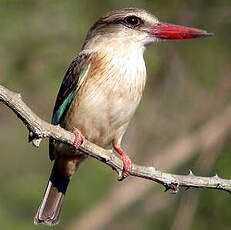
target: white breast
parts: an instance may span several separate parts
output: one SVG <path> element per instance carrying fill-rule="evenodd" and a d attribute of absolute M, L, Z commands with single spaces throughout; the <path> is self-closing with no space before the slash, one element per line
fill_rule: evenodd
<path fill-rule="evenodd" d="M 118 52 L 107 51 L 106 57 L 108 61 L 105 63 L 106 67 L 104 71 L 96 74 L 98 75 L 89 77 L 79 97 L 75 99 L 78 100 L 78 105 L 75 109 L 74 115 L 72 114 L 71 122 L 68 122 L 70 126 L 80 128 L 84 135 L 90 140 L 102 146 L 108 145 L 112 141 L 118 129 L 129 122 L 133 115 L 140 101 L 145 84 L 146 78 L 146 70 L 143 55 L 137 52 L 130 53 Z"/>

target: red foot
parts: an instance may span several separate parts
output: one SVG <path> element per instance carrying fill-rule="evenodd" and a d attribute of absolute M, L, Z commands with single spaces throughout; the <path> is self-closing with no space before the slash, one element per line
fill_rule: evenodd
<path fill-rule="evenodd" d="M 84 139 L 84 137 L 80 131 L 76 129 L 77 130 L 72 131 L 72 132 L 75 136 L 75 140 L 73 144 L 76 149 L 80 148 L 79 147 L 82 143 Z"/>
<path fill-rule="evenodd" d="M 125 154 L 121 148 L 114 145 L 113 146 L 115 151 L 119 154 L 120 154 L 120 159 L 121 159 L 123 163 L 123 167 L 122 178 L 120 179 L 123 179 L 129 176 L 130 175 L 131 167 L 131 160 L 127 154 Z"/>

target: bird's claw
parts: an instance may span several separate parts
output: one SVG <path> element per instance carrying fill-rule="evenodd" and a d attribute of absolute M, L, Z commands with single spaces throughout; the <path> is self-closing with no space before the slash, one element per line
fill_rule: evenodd
<path fill-rule="evenodd" d="M 120 159 L 122 160 L 123 164 L 123 169 L 122 173 L 120 173 L 118 180 L 121 181 L 130 175 L 131 169 L 131 160 L 127 154 L 123 152 L 124 151 L 120 148 L 116 146 L 114 146 L 115 151 L 119 154 L 120 154 Z"/>
<path fill-rule="evenodd" d="M 71 132 L 75 135 L 75 139 L 73 145 L 77 150 L 82 143 L 83 143 L 84 137 L 80 131 L 76 129 Z"/>
<path fill-rule="evenodd" d="M 122 180 L 123 179 L 124 179 L 130 175 L 131 169 L 131 160 L 125 153 L 123 154 L 122 154 L 120 159 L 122 160 L 123 164 Z"/>

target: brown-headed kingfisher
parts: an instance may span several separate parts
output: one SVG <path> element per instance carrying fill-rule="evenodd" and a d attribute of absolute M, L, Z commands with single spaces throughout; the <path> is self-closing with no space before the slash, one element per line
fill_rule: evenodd
<path fill-rule="evenodd" d="M 49 147 L 50 159 L 55 161 L 50 178 L 41 204 L 34 219 L 35 224 L 42 223 L 51 226 L 55 225 L 59 223 L 61 209 L 67 187 L 72 176 L 81 164 L 86 158 L 84 154 L 77 150 L 84 138 L 104 148 L 111 146 L 120 156 L 124 167 L 122 178 L 128 177 L 131 169 L 131 161 L 121 148 L 121 141 L 131 119 L 134 114 L 142 96 L 146 80 L 146 71 L 143 54 L 147 46 L 158 41 L 168 39 L 185 39 L 203 37 L 211 35 L 205 31 L 161 22 L 153 15 L 142 9 L 132 8 L 126 8 L 113 11 L 108 13 L 102 17 L 90 28 L 80 53 L 72 62 L 65 75 L 55 103 L 52 120 L 52 125 L 59 125 L 65 129 L 75 134 L 75 142 L 73 147 L 50 139 Z"/>

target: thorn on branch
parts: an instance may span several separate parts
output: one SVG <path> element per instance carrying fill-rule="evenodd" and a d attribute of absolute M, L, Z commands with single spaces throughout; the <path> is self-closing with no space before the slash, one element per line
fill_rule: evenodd
<path fill-rule="evenodd" d="M 28 137 L 28 141 L 29 143 L 34 139 L 36 138 L 36 135 L 32 132 L 30 130 Z"/>
<path fill-rule="evenodd" d="M 168 184 L 164 184 L 165 190 L 164 192 L 167 192 L 170 188 Z"/>
<path fill-rule="evenodd" d="M 219 177 L 217 173 L 213 178 L 215 179 L 219 179 Z"/>
<path fill-rule="evenodd" d="M 32 142 L 33 145 L 38 148 L 42 140 L 43 139 L 39 137 L 34 133 L 30 131 L 28 137 L 28 142 Z"/>
<path fill-rule="evenodd" d="M 169 184 L 164 184 L 165 190 L 164 192 L 167 192 L 168 190 L 172 190 L 172 194 L 176 194 L 179 190 L 179 184 L 177 183 L 173 183 Z"/>
<path fill-rule="evenodd" d="M 32 142 L 33 145 L 38 148 L 42 140 L 42 138 L 35 138 L 37 139 L 33 139 Z"/>
<path fill-rule="evenodd" d="M 195 176 L 192 171 L 193 170 L 189 170 L 189 172 L 188 176 L 192 177 L 196 177 Z"/>
<path fill-rule="evenodd" d="M 179 184 L 177 183 L 172 183 L 171 182 L 170 187 L 174 194 L 176 194 L 179 190 Z"/>
<path fill-rule="evenodd" d="M 219 183 L 217 183 L 216 188 L 220 188 L 221 186 L 221 184 Z"/>

